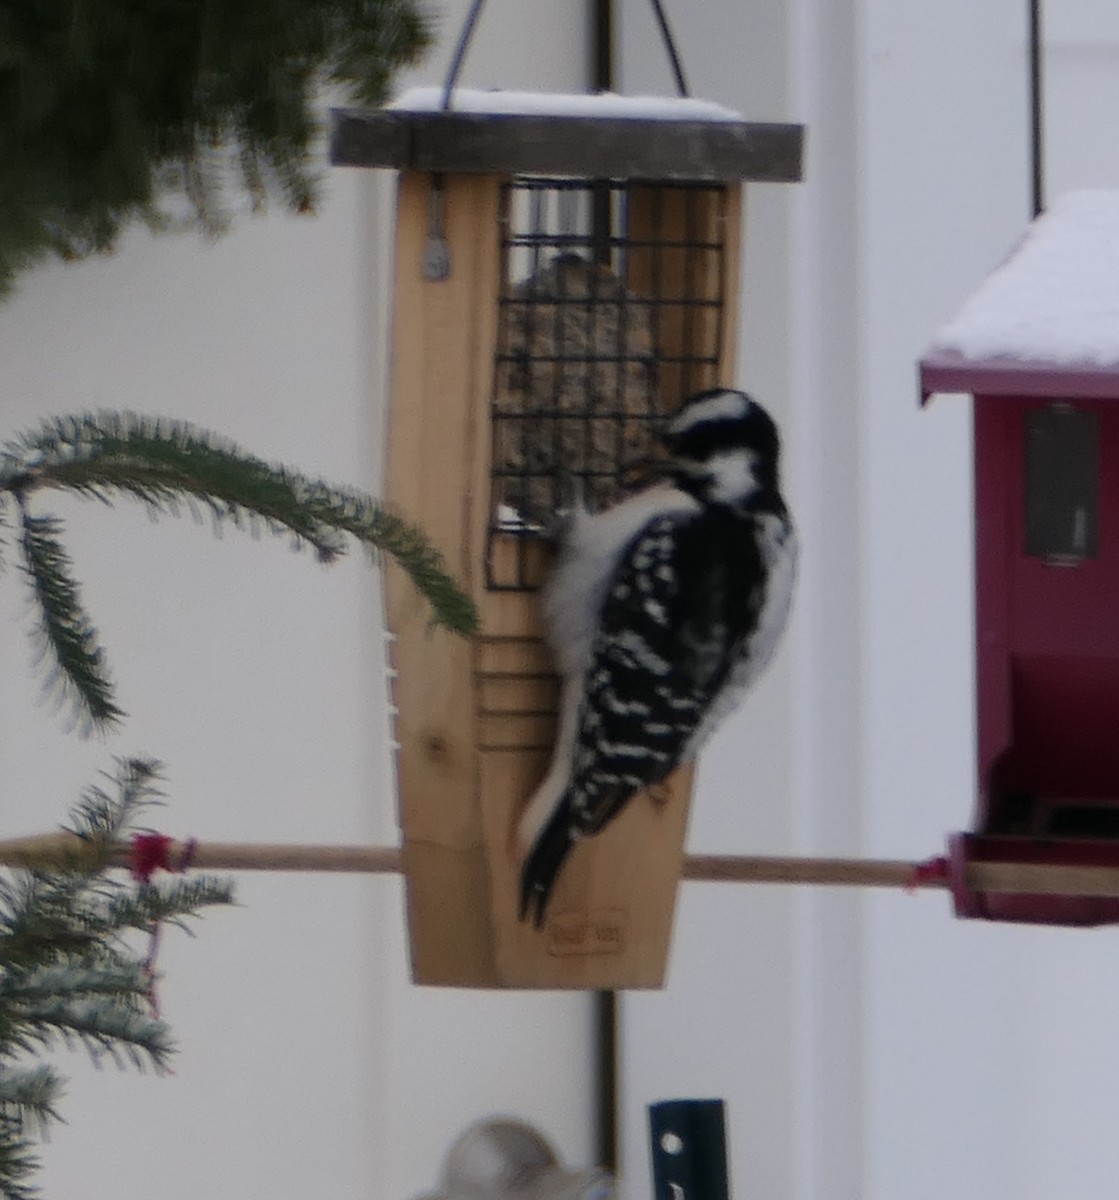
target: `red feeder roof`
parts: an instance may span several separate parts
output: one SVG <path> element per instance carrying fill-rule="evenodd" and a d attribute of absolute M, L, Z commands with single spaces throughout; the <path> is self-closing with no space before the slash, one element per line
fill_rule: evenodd
<path fill-rule="evenodd" d="M 919 367 L 922 404 L 936 393 L 965 393 L 988 396 L 1032 396 L 1048 398 L 1119 399 L 1119 365 L 1071 364 L 997 357 L 971 360 L 960 353 L 933 348 L 921 361 Z"/>

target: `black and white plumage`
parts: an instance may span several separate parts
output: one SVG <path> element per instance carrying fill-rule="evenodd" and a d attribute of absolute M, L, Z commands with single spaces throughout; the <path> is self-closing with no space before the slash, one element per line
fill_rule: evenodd
<path fill-rule="evenodd" d="M 689 761 L 721 720 L 736 707 L 771 658 L 786 623 L 795 579 L 797 547 L 793 525 L 779 490 L 779 436 L 769 413 L 743 392 L 718 388 L 688 399 L 663 435 L 669 454 L 668 479 L 597 515 L 576 510 L 542 599 L 549 637 L 562 681 L 556 749 L 547 775 L 528 803 L 517 830 L 523 859 L 520 912 L 541 926 L 556 878 L 576 839 L 599 832 L 637 792 L 661 782 L 677 765 Z"/>

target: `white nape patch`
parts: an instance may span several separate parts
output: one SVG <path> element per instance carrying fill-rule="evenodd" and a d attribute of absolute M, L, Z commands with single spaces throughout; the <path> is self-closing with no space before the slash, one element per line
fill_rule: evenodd
<path fill-rule="evenodd" d="M 737 122 L 743 120 L 741 113 L 716 103 L 690 98 L 672 98 L 641 96 L 626 96 L 608 92 L 595 94 L 564 94 L 524 91 L 510 91 L 455 88 L 452 94 L 451 111 L 486 114 L 579 117 L 680 121 Z M 427 85 L 408 89 L 387 107 L 399 111 L 433 112 L 443 109 L 444 87 Z"/>
<path fill-rule="evenodd" d="M 756 458 L 752 453 L 740 448 L 713 455 L 704 465 L 711 478 L 708 494 L 717 503 L 732 504 L 744 501 L 757 491 L 758 485 L 754 470 Z"/>
<path fill-rule="evenodd" d="M 744 393 L 730 389 L 726 389 L 702 401 L 689 405 L 670 423 L 668 430 L 670 435 L 678 435 L 688 428 L 710 421 L 742 419 L 746 414 L 752 402 Z"/>

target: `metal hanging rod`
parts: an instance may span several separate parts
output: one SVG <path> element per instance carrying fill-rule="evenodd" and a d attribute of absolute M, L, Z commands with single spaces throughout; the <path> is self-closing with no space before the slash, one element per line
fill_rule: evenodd
<path fill-rule="evenodd" d="M 449 111 L 452 106 L 453 92 L 458 82 L 468 49 L 481 15 L 485 0 L 473 0 L 454 50 L 445 79 L 442 100 L 442 110 Z M 651 0 L 652 8 L 671 67 L 679 96 L 687 98 L 689 93 L 681 61 L 661 0 Z"/>
<path fill-rule="evenodd" d="M 679 96 L 688 97 L 689 93 L 682 66 L 668 22 L 660 0 L 651 0 L 653 9 L 672 68 Z"/>
<path fill-rule="evenodd" d="M 1044 105 L 1044 33 L 1042 0 L 1028 0 L 1028 27 L 1029 99 L 1030 169 L 1031 202 L 1032 216 L 1037 217 L 1045 208 Z"/>

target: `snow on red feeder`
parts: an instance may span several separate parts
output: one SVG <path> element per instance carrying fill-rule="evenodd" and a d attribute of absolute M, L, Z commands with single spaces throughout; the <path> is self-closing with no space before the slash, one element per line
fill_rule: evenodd
<path fill-rule="evenodd" d="M 919 366 L 922 395 L 963 391 L 974 396 L 978 810 L 975 832 L 954 839 L 955 880 L 967 860 L 1119 867 L 1119 192 L 1071 193 L 1035 221 L 1015 251 L 940 332 Z M 1075 925 L 1119 922 L 1119 898 L 988 893 L 953 887 L 958 916 Z"/>

